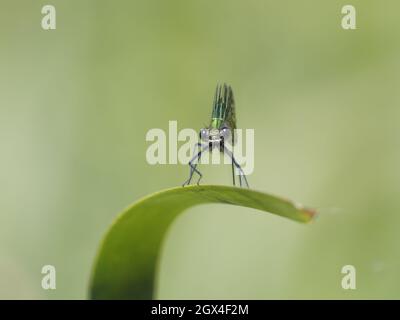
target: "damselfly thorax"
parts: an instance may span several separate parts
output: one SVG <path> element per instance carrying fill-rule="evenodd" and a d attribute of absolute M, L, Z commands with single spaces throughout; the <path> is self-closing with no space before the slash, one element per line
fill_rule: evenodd
<path fill-rule="evenodd" d="M 235 159 L 233 152 L 233 147 L 235 143 L 235 137 L 236 121 L 235 106 L 233 94 L 231 87 L 225 84 L 217 86 L 214 98 L 211 119 L 209 126 L 200 130 L 200 140 L 202 141 L 197 144 L 198 150 L 189 163 L 190 169 L 190 174 L 188 180 L 184 182 L 183 186 L 190 184 L 192 178 L 194 173 L 198 173 L 199 177 L 197 183 L 198 185 L 202 177 L 202 175 L 197 168 L 198 163 L 202 154 L 207 151 L 211 151 L 215 148 L 219 148 L 220 152 L 227 154 L 231 158 L 233 183 L 236 186 L 235 177 L 235 168 L 238 169 L 240 186 L 242 186 L 242 179 L 248 188 L 246 176 L 244 174 L 242 169 Z M 227 148 L 227 141 L 232 148 L 232 151 Z"/>

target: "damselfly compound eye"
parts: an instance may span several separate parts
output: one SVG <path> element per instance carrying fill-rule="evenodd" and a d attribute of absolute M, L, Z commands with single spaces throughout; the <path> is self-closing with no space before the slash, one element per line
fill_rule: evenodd
<path fill-rule="evenodd" d="M 203 141 L 207 142 L 209 139 L 209 130 L 204 128 L 200 130 L 200 139 Z"/>
<path fill-rule="evenodd" d="M 231 130 L 229 128 L 225 127 L 224 128 L 220 130 L 220 134 L 222 138 L 226 141 L 229 138 L 231 134 Z"/>

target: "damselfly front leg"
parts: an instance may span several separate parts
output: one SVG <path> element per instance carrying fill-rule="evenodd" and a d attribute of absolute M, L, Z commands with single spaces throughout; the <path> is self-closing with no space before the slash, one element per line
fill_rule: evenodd
<path fill-rule="evenodd" d="M 202 177 L 202 176 L 201 172 L 197 169 L 197 166 L 200 161 L 202 153 L 208 150 L 209 149 L 209 145 L 204 145 L 200 143 L 197 143 L 197 147 L 199 151 L 193 157 L 189 162 L 190 170 L 189 178 L 182 184 L 182 186 L 189 185 L 195 172 L 199 175 L 199 176 L 197 183 L 198 185 L 200 181 Z"/>

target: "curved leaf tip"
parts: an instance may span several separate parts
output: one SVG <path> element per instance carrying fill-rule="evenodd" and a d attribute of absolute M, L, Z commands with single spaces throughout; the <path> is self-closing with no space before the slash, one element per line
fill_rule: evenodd
<path fill-rule="evenodd" d="M 117 218 L 108 231 L 100 247 L 93 269 L 90 287 L 90 297 L 94 299 L 152 299 L 154 295 L 156 268 L 161 246 L 167 229 L 178 215 L 188 208 L 196 205 L 210 203 L 219 203 L 235 205 L 257 209 L 301 222 L 308 222 L 312 220 L 316 212 L 287 200 L 264 193 L 252 190 L 234 187 L 222 186 L 205 186 L 200 186 L 179 187 L 158 192 L 144 198 L 135 203 Z"/>

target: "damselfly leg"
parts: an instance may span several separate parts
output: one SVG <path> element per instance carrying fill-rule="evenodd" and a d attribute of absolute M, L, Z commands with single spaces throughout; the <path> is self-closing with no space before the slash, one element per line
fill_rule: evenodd
<path fill-rule="evenodd" d="M 245 174 L 240 165 L 239 165 L 234 157 L 233 153 L 225 146 L 224 147 L 224 153 L 225 153 L 231 158 L 232 164 L 233 165 L 238 169 L 239 173 L 239 181 L 241 188 L 243 184 L 242 180 L 243 181 L 244 181 L 248 189 L 249 187 L 249 185 Z M 233 176 L 235 175 L 234 168 L 233 170 Z"/>
<path fill-rule="evenodd" d="M 200 181 L 202 177 L 202 176 L 201 172 L 197 169 L 197 166 L 200 161 L 202 153 L 206 152 L 209 148 L 209 146 L 208 145 L 204 145 L 200 143 L 197 143 L 196 147 L 197 145 L 198 150 L 197 152 L 189 162 L 190 170 L 189 178 L 182 184 L 182 186 L 189 185 L 195 172 L 199 175 L 197 182 L 198 185 Z"/>

